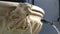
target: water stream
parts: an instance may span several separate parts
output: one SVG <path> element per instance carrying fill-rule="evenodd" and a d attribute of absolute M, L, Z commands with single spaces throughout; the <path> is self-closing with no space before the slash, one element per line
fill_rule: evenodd
<path fill-rule="evenodd" d="M 60 34 L 60 33 L 56 26 L 54 25 L 52 25 L 57 32 L 59 34 Z"/>

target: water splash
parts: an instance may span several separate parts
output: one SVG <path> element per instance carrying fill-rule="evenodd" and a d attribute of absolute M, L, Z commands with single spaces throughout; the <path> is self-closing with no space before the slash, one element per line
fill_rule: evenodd
<path fill-rule="evenodd" d="M 54 27 L 58 34 L 60 34 L 60 33 L 56 26 L 55 25 L 51 25 Z"/>

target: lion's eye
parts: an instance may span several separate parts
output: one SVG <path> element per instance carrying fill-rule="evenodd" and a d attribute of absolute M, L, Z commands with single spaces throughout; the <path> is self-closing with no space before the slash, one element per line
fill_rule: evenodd
<path fill-rule="evenodd" d="M 19 16 L 17 15 L 12 15 L 10 18 L 10 20 L 19 20 Z"/>
<path fill-rule="evenodd" d="M 14 16 L 16 15 L 12 16 L 12 19 L 18 19 L 20 17 L 18 16 Z"/>

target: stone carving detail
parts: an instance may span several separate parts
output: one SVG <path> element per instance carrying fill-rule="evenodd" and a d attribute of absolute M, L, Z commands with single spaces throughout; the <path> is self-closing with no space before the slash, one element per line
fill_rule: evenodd
<path fill-rule="evenodd" d="M 38 10 L 36 10 L 32 8 L 31 9 L 31 4 L 24 3 L 20 3 L 16 8 L 10 8 L 4 7 L 0 7 L 0 25 L 1 23 L 0 28 L 0 34 L 9 34 L 7 33 L 12 34 L 36 34 L 40 32 L 38 31 L 40 31 L 42 27 L 42 23 L 41 20 L 43 17 L 44 13 Z M 34 6 L 33 4 L 32 7 Z M 39 9 L 39 8 L 38 7 L 38 9 Z M 42 13 L 43 13 L 43 14 L 42 15 Z"/>

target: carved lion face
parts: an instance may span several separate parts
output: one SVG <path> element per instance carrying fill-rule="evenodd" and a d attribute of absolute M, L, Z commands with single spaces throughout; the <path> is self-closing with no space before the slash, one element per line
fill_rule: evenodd
<path fill-rule="evenodd" d="M 0 22 L 1 20 L 4 20 L 2 21 L 3 22 L 5 21 L 5 23 L 7 23 L 7 25 L 9 28 L 11 26 L 13 27 L 13 25 L 15 25 L 19 21 L 25 18 L 27 16 L 28 13 L 28 10 L 27 10 L 27 5 L 23 3 L 21 3 L 16 8 L 14 8 L 14 10 L 12 8 L 9 8 L 9 7 L 0 7 L 0 17 L 2 17 L 0 18 Z M 3 19 L 1 19 L 3 17 Z M 1 23 L 1 22 L 0 23 Z"/>

